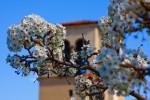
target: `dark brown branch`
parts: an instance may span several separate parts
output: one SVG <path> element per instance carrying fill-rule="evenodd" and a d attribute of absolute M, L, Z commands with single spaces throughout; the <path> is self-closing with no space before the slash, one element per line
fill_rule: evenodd
<path fill-rule="evenodd" d="M 131 90 L 129 94 L 136 98 L 138 100 L 148 100 L 146 98 L 132 90 L 132 92 Z"/>
<path fill-rule="evenodd" d="M 43 44 L 41 42 L 34 40 L 32 37 L 30 38 L 31 42 L 35 42 L 34 43 L 39 45 L 43 47 Z"/>
<path fill-rule="evenodd" d="M 120 66 L 126 68 L 132 68 L 136 71 L 144 71 L 145 72 L 144 75 L 148 75 L 150 72 L 150 67 L 137 67 L 130 64 L 124 64 L 126 65 L 121 64 Z"/>
<path fill-rule="evenodd" d="M 95 69 L 89 66 L 84 66 L 79 69 L 81 70 L 86 70 L 87 69 L 93 72 L 99 77 L 100 77 L 100 73 Z"/>
<path fill-rule="evenodd" d="M 38 70 L 37 68 L 36 68 L 30 68 L 30 71 L 36 72 L 37 74 Z"/>
<path fill-rule="evenodd" d="M 137 67 L 130 64 L 124 64 L 126 65 L 123 64 L 119 65 L 125 68 L 132 68 L 136 70 L 144 70 L 142 71 L 146 70 L 150 70 L 150 68 L 146 67 Z"/>
<path fill-rule="evenodd" d="M 90 100 L 93 100 L 92 96 L 89 95 Z"/>

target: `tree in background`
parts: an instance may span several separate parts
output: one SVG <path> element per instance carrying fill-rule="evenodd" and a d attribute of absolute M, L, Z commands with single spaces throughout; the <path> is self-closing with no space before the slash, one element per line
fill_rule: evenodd
<path fill-rule="evenodd" d="M 95 47 L 92 46 L 89 41 L 84 40 L 83 44 L 84 44 L 80 51 L 78 50 L 73 50 L 70 57 L 70 61 L 66 60 L 64 51 L 64 41 L 66 33 L 65 29 L 62 25 L 58 24 L 54 25 L 54 24 L 49 23 L 38 15 L 33 14 L 26 16 L 22 21 L 15 25 L 9 27 L 8 31 L 7 44 L 10 51 L 16 53 L 13 55 L 8 55 L 7 62 L 15 69 L 17 74 L 21 73 L 24 77 L 30 74 L 30 72 L 35 72 L 39 77 L 46 74 L 49 76 L 55 74 L 61 77 L 66 77 L 68 76 L 75 77 L 75 93 L 81 97 L 90 96 L 91 100 L 95 96 L 99 96 L 99 100 L 103 100 L 103 94 L 107 89 L 111 94 L 115 94 L 125 96 L 131 95 L 140 100 L 145 100 L 149 98 L 145 97 L 139 94 L 141 90 L 140 91 L 140 87 L 143 87 L 142 91 L 146 94 L 150 88 L 147 83 L 148 83 L 146 76 L 150 76 L 150 72 L 149 61 L 144 53 L 141 48 L 143 46 L 141 45 L 136 49 L 131 50 L 131 49 L 126 48 L 125 42 L 130 35 L 135 32 L 140 31 L 146 30 L 146 34 L 150 35 L 150 4 L 149 0 L 111 0 L 108 10 L 108 17 L 104 17 L 100 18 L 99 23 L 100 34 L 102 42 L 101 50 L 95 52 Z M 79 73 L 82 70 L 87 70 L 84 74 Z M 90 62 L 89 59 L 94 56 L 95 58 Z M 21 51 L 25 51 L 22 54 Z"/>

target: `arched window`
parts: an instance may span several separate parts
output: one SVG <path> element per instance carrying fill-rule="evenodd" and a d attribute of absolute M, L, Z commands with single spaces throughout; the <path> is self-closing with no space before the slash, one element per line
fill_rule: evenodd
<path fill-rule="evenodd" d="M 80 51 L 81 51 L 81 46 L 82 48 L 85 43 L 86 45 L 86 40 L 85 40 L 81 38 L 82 39 L 78 39 L 76 42 L 75 46 L 75 50 Z"/>
<path fill-rule="evenodd" d="M 64 40 L 65 47 L 63 52 L 65 53 L 65 57 L 66 61 L 70 61 L 70 50 L 71 52 L 70 47 L 70 42 L 68 40 Z"/>
<path fill-rule="evenodd" d="M 81 46 L 82 48 L 84 44 L 87 44 L 87 41 L 85 39 L 81 38 L 77 40 L 75 46 L 75 50 L 77 51 L 81 51 Z M 79 58 L 75 61 L 77 64 L 82 64 L 83 63 L 81 57 L 77 57 Z M 85 73 L 87 71 L 85 70 L 80 70 L 79 74 L 81 74 L 81 75 Z"/>

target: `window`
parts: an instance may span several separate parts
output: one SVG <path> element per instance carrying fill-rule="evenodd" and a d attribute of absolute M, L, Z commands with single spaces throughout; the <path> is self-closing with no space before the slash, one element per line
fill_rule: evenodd
<path fill-rule="evenodd" d="M 80 51 L 81 51 L 81 46 L 82 48 L 85 43 L 86 45 L 86 40 L 85 40 L 81 38 L 82 39 L 78 39 L 76 42 L 75 47 L 76 47 L 75 50 Z"/>
<path fill-rule="evenodd" d="M 64 40 L 65 47 L 63 52 L 65 53 L 65 60 L 69 62 L 70 60 L 70 42 L 68 40 Z"/>
<path fill-rule="evenodd" d="M 87 41 L 85 39 L 81 38 L 77 40 L 75 46 L 75 50 L 77 51 L 81 51 L 81 46 L 82 48 L 84 44 L 87 44 Z M 78 57 L 78 58 L 75 62 L 78 64 L 83 64 L 83 63 L 80 57 Z M 84 74 L 86 71 L 87 70 L 80 70 L 79 74 Z"/>

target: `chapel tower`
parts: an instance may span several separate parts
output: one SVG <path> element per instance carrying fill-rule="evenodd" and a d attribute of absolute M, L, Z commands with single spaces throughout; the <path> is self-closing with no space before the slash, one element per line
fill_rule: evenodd
<path fill-rule="evenodd" d="M 100 48 L 101 42 L 99 33 L 98 22 L 96 21 L 83 20 L 81 21 L 72 22 L 62 23 L 62 25 L 66 27 L 67 34 L 66 39 L 67 49 L 68 47 L 67 52 L 69 52 L 70 54 L 71 49 L 78 48 L 80 48 L 82 41 L 82 34 L 83 34 L 85 39 L 88 40 L 90 40 L 90 42 L 95 48 L 96 46 L 96 50 L 100 50 L 101 46 Z M 39 79 L 40 83 L 40 87 L 39 100 L 70 100 L 69 94 L 69 90 L 70 91 L 74 89 L 74 82 L 73 78 L 67 78 L 67 80 L 64 78 L 59 78 L 54 76 L 49 78 L 42 77 Z M 115 95 L 109 95 L 106 91 L 105 96 L 105 100 L 124 100 L 124 98 L 123 97 L 119 97 Z M 67 81 L 68 80 L 72 83 L 69 85 Z M 87 97 L 86 100 L 89 100 Z M 79 98 L 78 100 L 80 100 Z M 69 57 L 68 58 L 69 60 Z"/>

